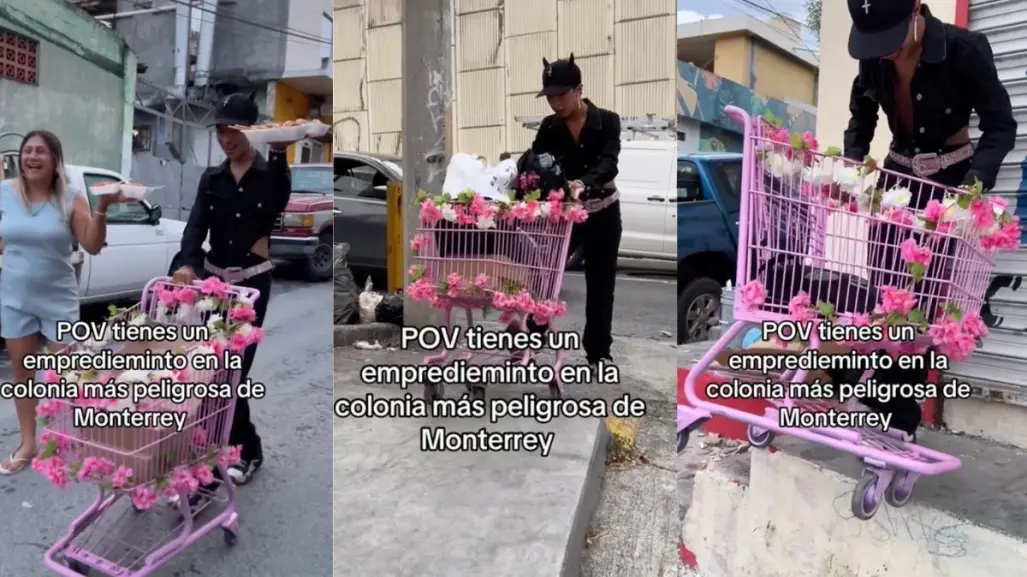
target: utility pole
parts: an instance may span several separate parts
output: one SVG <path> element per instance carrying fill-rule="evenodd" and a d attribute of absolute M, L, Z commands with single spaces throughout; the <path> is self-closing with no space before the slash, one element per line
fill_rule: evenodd
<path fill-rule="evenodd" d="M 410 282 L 409 269 L 413 262 L 413 255 L 409 247 L 419 224 L 418 190 L 422 190 L 431 195 L 440 195 L 444 179 L 451 135 L 452 78 L 451 43 L 453 24 L 452 0 L 404 0 L 402 22 L 402 110 L 403 200 L 405 285 Z M 407 300 L 404 305 L 404 326 L 419 327 L 438 324 L 439 314 L 425 303 Z"/>

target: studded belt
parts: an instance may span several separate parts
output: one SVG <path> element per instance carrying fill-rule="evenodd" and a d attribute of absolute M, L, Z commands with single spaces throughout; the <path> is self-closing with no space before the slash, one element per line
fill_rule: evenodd
<path fill-rule="evenodd" d="M 230 267 L 224 268 L 218 267 L 205 260 L 204 267 L 206 271 L 220 278 L 227 283 L 232 284 L 237 284 L 255 276 L 268 272 L 274 269 L 274 264 L 269 260 L 253 266 L 245 268 L 241 267 Z"/>
<path fill-rule="evenodd" d="M 953 165 L 971 158 L 974 153 L 973 145 L 969 143 L 959 149 L 943 154 L 932 153 L 918 154 L 912 157 L 904 156 L 893 151 L 887 156 L 897 164 L 910 169 L 916 177 L 925 178 L 932 176 L 948 168 Z"/>

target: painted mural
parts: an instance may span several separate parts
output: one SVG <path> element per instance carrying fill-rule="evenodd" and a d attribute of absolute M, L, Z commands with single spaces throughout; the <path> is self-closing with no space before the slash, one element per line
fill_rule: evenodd
<path fill-rule="evenodd" d="M 690 63 L 679 61 L 677 87 L 678 115 L 694 119 L 703 123 L 703 130 L 708 130 L 710 146 L 725 146 L 724 150 L 739 150 L 742 126 L 724 114 L 724 108 L 729 105 L 738 106 L 754 116 L 769 111 L 778 118 L 792 131 L 816 131 L 816 116 L 798 107 L 760 95 L 741 85 L 722 78 Z M 706 141 L 707 137 L 703 136 L 701 140 Z"/>

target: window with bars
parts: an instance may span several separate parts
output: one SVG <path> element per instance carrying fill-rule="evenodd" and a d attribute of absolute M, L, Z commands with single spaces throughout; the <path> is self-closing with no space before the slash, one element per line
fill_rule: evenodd
<path fill-rule="evenodd" d="M 34 40 L 13 32 L 0 28 L 0 77 L 25 84 L 38 85 L 37 67 L 38 63 L 38 42 Z"/>

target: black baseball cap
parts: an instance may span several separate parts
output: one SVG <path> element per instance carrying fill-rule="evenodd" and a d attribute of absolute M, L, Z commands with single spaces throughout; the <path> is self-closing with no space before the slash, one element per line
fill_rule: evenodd
<path fill-rule="evenodd" d="M 915 0 L 847 0 L 849 12 L 853 22 L 850 32 L 848 47 L 850 56 L 857 60 L 867 60 L 883 58 L 897 51 L 903 44 L 908 34 L 910 22 L 914 15 Z"/>
<path fill-rule="evenodd" d="M 536 97 L 561 95 L 579 87 L 582 83 L 581 70 L 575 62 L 573 53 L 566 59 L 562 59 L 551 63 L 543 57 L 544 66 L 542 84 L 543 88 Z"/>
<path fill-rule="evenodd" d="M 250 126 L 256 123 L 259 117 L 259 109 L 253 98 L 247 95 L 236 93 L 223 98 L 216 108 L 215 117 L 212 126 Z"/>

